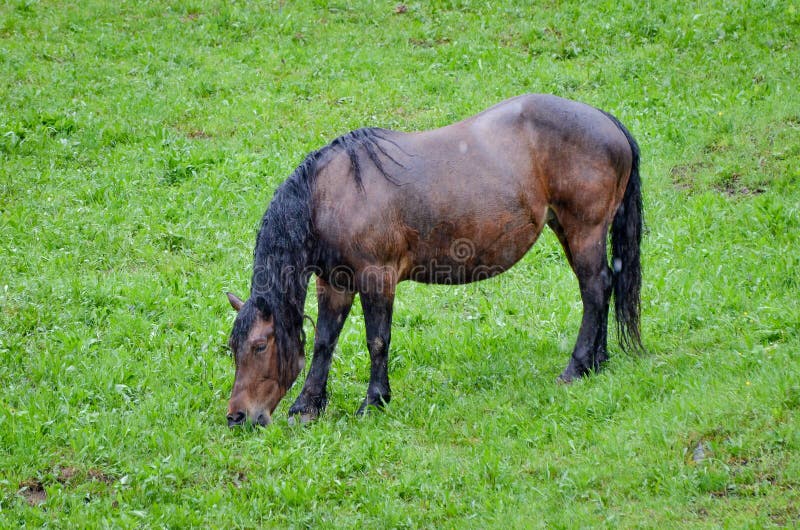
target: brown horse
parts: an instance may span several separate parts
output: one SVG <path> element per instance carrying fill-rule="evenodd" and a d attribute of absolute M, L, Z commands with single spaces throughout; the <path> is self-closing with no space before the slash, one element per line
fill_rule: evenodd
<path fill-rule="evenodd" d="M 467 283 L 497 275 L 514 265 L 535 242 L 546 223 L 555 232 L 578 279 L 583 306 L 583 318 L 571 359 L 559 379 L 566 382 L 600 369 L 606 358 L 608 304 L 612 293 L 622 349 L 641 349 L 639 328 L 640 254 L 642 219 L 638 145 L 615 117 L 584 104 L 546 95 L 520 95 L 455 124 L 425 132 L 404 133 L 380 129 L 361 129 L 347 134 L 311 154 L 275 192 L 257 238 L 250 295 L 246 303 L 229 293 L 229 302 L 238 312 L 229 341 L 237 369 L 227 416 L 230 427 L 249 421 L 264 426 L 304 366 L 304 304 L 310 276 L 316 274 L 318 313 L 313 358 L 304 386 L 288 414 L 306 421 L 317 417 L 327 404 L 326 386 L 333 350 L 357 292 L 362 303 L 371 365 L 367 394 L 358 412 L 385 405 L 391 397 L 387 368 L 393 304 L 397 283 L 404 280 L 443 284 Z M 606 240 L 611 231 L 612 269 L 608 266 Z"/>

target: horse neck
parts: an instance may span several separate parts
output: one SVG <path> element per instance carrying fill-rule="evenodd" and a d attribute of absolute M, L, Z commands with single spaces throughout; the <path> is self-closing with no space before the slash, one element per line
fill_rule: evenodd
<path fill-rule="evenodd" d="M 254 254 L 254 264 L 250 295 L 264 300 L 272 312 L 301 324 L 307 288 L 316 249 L 316 239 L 311 228 L 311 194 L 309 182 L 301 175 L 295 174 L 278 188 L 262 220 Z"/>

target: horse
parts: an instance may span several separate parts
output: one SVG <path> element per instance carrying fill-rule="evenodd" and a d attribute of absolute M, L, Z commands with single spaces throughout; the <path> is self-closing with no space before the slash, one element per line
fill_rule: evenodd
<path fill-rule="evenodd" d="M 558 381 L 566 383 L 600 370 L 608 358 L 607 339 L 609 304 L 612 295 L 620 345 L 625 352 L 643 350 L 639 327 L 641 278 L 640 251 L 643 218 L 638 144 L 630 133 L 613 115 L 588 105 L 550 95 L 528 94 L 506 100 L 457 123 L 421 132 L 401 132 L 378 128 L 364 128 L 349 132 L 310 154 L 275 191 L 256 237 L 250 294 L 246 302 L 227 292 L 228 301 L 237 312 L 229 340 L 236 370 L 227 413 L 228 426 L 270 423 L 276 407 L 305 367 L 304 303 L 312 275 L 316 277 L 318 313 L 311 364 L 302 390 L 288 412 L 290 421 L 313 421 L 327 406 L 327 381 L 334 349 L 357 292 L 363 311 L 371 366 L 367 393 L 357 413 L 385 406 L 391 399 L 388 364 L 394 296 L 399 282 L 407 280 L 435 284 L 459 284 L 486 279 L 506 271 L 526 254 L 547 224 L 554 231 L 579 282 L 583 314 L 574 350 Z M 611 243 L 611 266 L 607 254 L 607 237 Z"/>

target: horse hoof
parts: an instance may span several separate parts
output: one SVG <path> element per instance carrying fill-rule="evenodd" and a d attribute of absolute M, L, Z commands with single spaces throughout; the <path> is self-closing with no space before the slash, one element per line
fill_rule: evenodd
<path fill-rule="evenodd" d="M 574 380 L 575 379 L 562 373 L 556 379 L 556 383 L 559 385 L 566 385 L 571 384 Z"/>
<path fill-rule="evenodd" d="M 371 411 L 378 410 L 382 410 L 384 405 L 380 404 L 369 403 L 365 401 L 360 406 L 356 413 L 357 416 L 362 417 L 368 415 Z"/>
<path fill-rule="evenodd" d="M 300 414 L 289 416 L 288 421 L 289 426 L 301 425 L 306 425 L 311 423 L 315 421 L 318 417 L 318 415 L 310 413 L 304 413 Z"/>
<path fill-rule="evenodd" d="M 389 402 L 391 398 L 390 394 L 373 397 L 368 397 L 363 400 L 357 412 L 357 416 L 362 416 L 368 413 L 372 409 L 383 411 L 385 407 Z"/>
<path fill-rule="evenodd" d="M 556 380 L 557 384 L 561 385 L 565 385 L 570 384 L 582 377 L 582 374 L 576 372 L 568 367 L 558 376 Z"/>

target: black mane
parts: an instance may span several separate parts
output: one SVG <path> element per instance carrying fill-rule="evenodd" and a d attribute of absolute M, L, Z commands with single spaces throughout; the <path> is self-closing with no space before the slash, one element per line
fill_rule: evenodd
<path fill-rule="evenodd" d="M 401 184 L 385 170 L 381 158 L 381 154 L 399 167 L 405 167 L 389 154 L 379 140 L 390 143 L 402 151 L 399 145 L 387 137 L 388 130 L 377 128 L 362 128 L 348 133 L 334 140 L 330 145 L 322 149 L 344 149 L 349 157 L 357 185 L 363 192 L 363 182 L 361 178 L 361 163 L 359 151 L 363 149 L 369 159 L 386 179 L 396 185 Z"/>
<path fill-rule="evenodd" d="M 312 220 L 311 201 L 314 184 L 318 173 L 329 159 L 326 155 L 334 151 L 345 151 L 350 159 L 354 179 L 359 189 L 363 190 L 362 174 L 365 155 L 389 181 L 398 184 L 385 170 L 382 157 L 401 166 L 386 150 L 381 141 L 396 145 L 383 129 L 366 128 L 352 131 L 336 139 L 328 145 L 307 155 L 291 176 L 278 187 L 262 219 L 254 251 L 254 265 L 251 283 L 250 301 L 266 318 L 273 317 L 277 343 L 279 374 L 280 381 L 288 383 L 291 367 L 298 353 L 304 350 L 303 316 L 309 278 L 314 271 L 319 252 Z M 244 314 L 236 319 L 241 321 L 234 328 L 234 340 L 243 340 L 252 324 L 252 316 L 243 307 Z"/>

